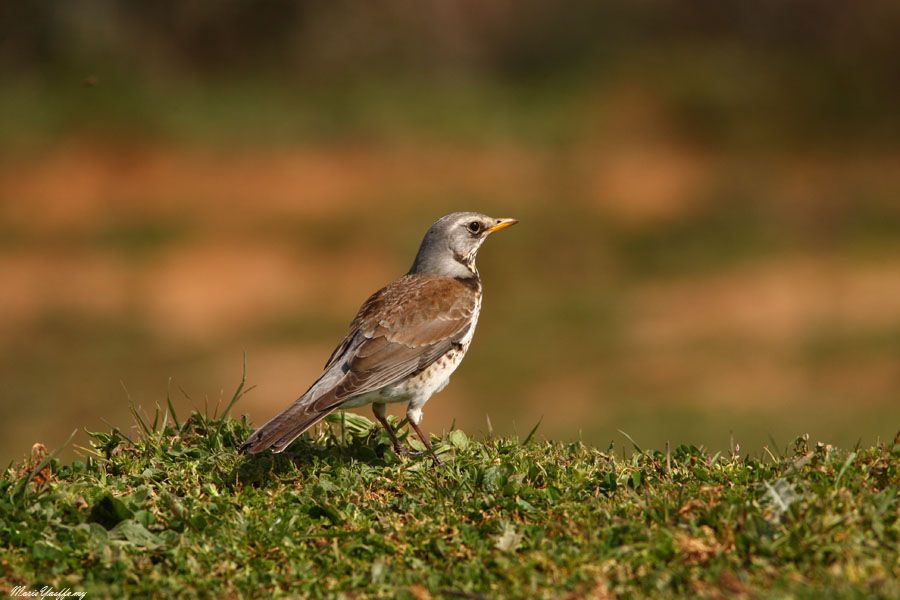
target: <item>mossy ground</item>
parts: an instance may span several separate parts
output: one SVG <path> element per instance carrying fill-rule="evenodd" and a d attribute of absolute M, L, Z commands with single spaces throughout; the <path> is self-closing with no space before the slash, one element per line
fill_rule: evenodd
<path fill-rule="evenodd" d="M 280 455 L 243 456 L 235 450 L 252 429 L 247 421 L 194 414 L 182 423 L 167 417 L 138 421 L 135 433 L 94 433 L 81 461 L 10 466 L 0 480 L 0 580 L 7 591 L 18 585 L 85 591 L 89 597 L 410 597 L 414 598 L 701 597 L 898 597 L 900 530 L 900 444 L 841 450 L 798 438 L 792 449 L 755 456 L 715 454 L 684 444 L 667 451 L 589 447 L 583 444 L 505 438 L 473 440 L 457 429 L 434 441 L 444 464 L 436 469 L 428 458 L 398 459 L 383 431 L 356 415 L 339 416 Z"/>

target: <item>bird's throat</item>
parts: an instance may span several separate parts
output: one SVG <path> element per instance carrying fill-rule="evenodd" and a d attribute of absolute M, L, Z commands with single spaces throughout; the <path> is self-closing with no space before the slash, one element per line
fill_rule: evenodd
<path fill-rule="evenodd" d="M 475 259 L 476 253 L 472 251 L 468 256 L 457 253 L 454 252 L 454 260 L 466 268 L 476 280 L 479 278 L 479 274 L 475 264 Z"/>

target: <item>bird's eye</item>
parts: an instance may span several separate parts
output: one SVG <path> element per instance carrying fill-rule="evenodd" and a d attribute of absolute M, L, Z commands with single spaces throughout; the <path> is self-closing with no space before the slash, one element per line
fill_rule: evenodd
<path fill-rule="evenodd" d="M 477 221 L 473 221 L 467 224 L 467 229 L 470 233 L 474 234 L 478 234 L 481 230 L 481 223 Z"/>

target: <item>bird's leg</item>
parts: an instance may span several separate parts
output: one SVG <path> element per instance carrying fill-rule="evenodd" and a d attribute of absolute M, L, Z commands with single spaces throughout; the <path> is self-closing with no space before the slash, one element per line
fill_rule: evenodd
<path fill-rule="evenodd" d="M 412 425 L 419 437 L 419 438 L 431 454 L 431 457 L 434 461 L 435 466 L 440 465 L 442 460 L 438 458 L 433 446 L 431 445 L 431 441 L 422 431 L 419 427 L 418 421 L 422 418 L 422 413 L 420 409 L 419 414 L 419 419 L 413 419 L 411 416 L 408 424 Z"/>
<path fill-rule="evenodd" d="M 386 417 L 386 403 L 373 403 L 373 412 L 376 418 L 382 425 L 390 437 L 395 453 L 399 455 L 408 456 L 415 456 L 421 453 L 411 451 L 403 446 Z"/>

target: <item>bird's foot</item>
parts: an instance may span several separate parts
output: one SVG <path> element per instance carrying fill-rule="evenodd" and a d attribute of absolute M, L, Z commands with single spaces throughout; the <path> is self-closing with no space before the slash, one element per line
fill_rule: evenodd
<path fill-rule="evenodd" d="M 434 466 L 441 466 L 443 463 L 433 450 L 412 450 L 402 446 L 400 447 L 394 447 L 395 453 L 399 456 L 412 458 L 419 457 L 426 455 L 431 455 Z"/>
<path fill-rule="evenodd" d="M 416 457 L 421 456 L 426 453 L 424 451 L 412 450 L 403 446 L 397 445 L 394 448 L 395 453 L 400 456 L 409 457 Z"/>

